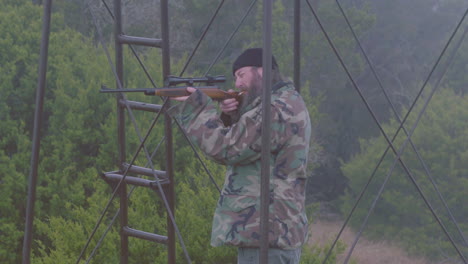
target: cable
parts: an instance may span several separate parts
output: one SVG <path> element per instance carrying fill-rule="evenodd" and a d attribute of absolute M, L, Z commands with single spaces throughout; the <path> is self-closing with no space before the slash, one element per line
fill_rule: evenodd
<path fill-rule="evenodd" d="M 403 152 L 404 148 L 406 145 L 407 141 L 411 141 L 410 142 L 418 156 L 419 158 L 420 156 L 416 149 L 411 140 L 411 136 L 412 132 L 409 136 L 405 128 L 403 127 L 404 121 L 402 122 L 400 121 L 400 128 L 399 128 L 397 133 L 395 136 L 397 135 L 401 127 L 402 128 L 408 136 L 406 140 L 404 145 L 402 147 L 401 151 L 395 160 L 395 163 L 399 161 L 404 166 L 403 162 L 400 157 L 401 153 Z M 186 68 L 193 56 L 198 47 L 205 35 L 208 29 L 212 22 L 213 22 L 214 18 L 219 10 L 219 9 L 224 2 L 225 1 L 223 1 L 218 8 L 215 14 L 206 29 L 199 41 L 196 47 L 193 51 L 181 74 L 182 75 L 186 69 Z M 221 54 L 224 50 L 229 42 L 237 31 L 240 26 L 250 10 L 252 6 L 256 0 L 254 0 L 251 5 L 247 13 L 241 22 L 238 27 L 235 31 L 231 36 L 229 40 L 218 54 L 214 61 L 209 67 L 207 72 L 209 72 L 209 71 L 219 58 Z M 375 116 L 372 112 L 372 111 L 368 106 L 368 109 L 371 113 L 378 125 L 385 137 L 389 143 L 389 147 L 387 149 L 385 153 L 389 150 L 390 146 L 395 153 L 395 149 L 392 143 L 390 143 L 394 141 L 393 140 L 390 142 L 384 132 Z M 360 94 L 361 96 L 361 98 L 366 104 L 367 107 L 367 101 L 366 103 L 365 99 L 360 92 L 359 89 L 352 78 L 351 77 L 346 68 L 345 69 L 353 84 Z M 343 67 L 346 67 L 339 56 L 339 55 L 333 46 L 330 39 L 326 36 L 328 40 L 330 44 L 334 50 L 336 54 L 339 58 L 338 58 L 342 64 Z M 400 117 L 398 115 L 393 105 L 389 99 L 382 86 L 381 86 L 387 99 L 390 103 L 398 119 L 400 120 Z M 141 146 L 143 147 L 147 155 L 148 155 L 146 148 L 144 145 L 144 140 L 145 142 L 148 135 L 151 130 L 150 130 L 143 141 L 142 141 L 138 152 L 141 150 Z M 408 175 L 416 186 L 419 190 L 419 188 L 414 180 L 411 175 L 412 174 L 408 174 Z M 144 67 L 132 47 L 131 47 L 134 54 L 135 55 L 142 66 L 143 67 Z M 431 207 L 427 202 L 426 203 L 431 210 L 431 211 L 437 219 L 437 217 L 431 208 Z M 313 13 L 315 13 L 309 2 L 308 0 L 307 1 L 307 2 Z M 418 120 L 415 124 L 413 129 L 412 130 L 413 133 L 419 120 L 418 118 Z M 326 33 L 323 28 L 319 21 L 318 21 L 324 33 L 326 35 Z M 427 100 L 424 108 L 425 110 L 425 108 L 429 102 L 429 100 Z M 432 98 L 432 96 L 435 91 L 435 88 L 431 94 L 430 98 Z M 420 95 L 418 95 L 413 104 L 414 105 L 417 100 L 419 96 Z M 406 118 L 409 114 L 411 110 L 411 108 L 408 112 L 408 113 L 405 118 L 406 121 Z M 424 109 L 420 114 L 420 116 L 424 113 Z M 427 171 L 428 171 L 424 163 L 423 164 L 423 165 Z M 198 158 L 199 157 L 195 150 L 194 151 Z M 426 200 L 421 192 L 420 193 L 423 197 L 424 200 Z M 440 83 L 441 78 L 442 80 L 443 74 L 439 80 Z M 166 102 L 166 100 L 163 105 L 163 109 Z M 318 19 L 318 17 L 314 14 L 314 16 L 316 16 L 317 21 Z M 427 80 L 423 87 L 423 89 L 427 82 Z M 184 136 L 187 137 L 187 136 L 184 132 Z M 441 225 L 444 230 L 445 232 L 445 228 Z M 454 245 L 457 250 L 458 252 L 458 248 Z M 364 52 L 365 57 L 368 58 L 367 57 Z M 440 61 L 437 61 L 436 66 L 437 64 Z M 372 71 L 374 72 L 374 71 L 371 66 Z M 152 169 L 154 173 L 154 169 L 152 167 Z M 381 84 L 379 79 L 379 84 Z M 140 140 L 142 140 L 140 135 Z M 204 166 L 206 170 L 208 169 Z M 337 0 L 338 6 L 339 4 Z M 346 21 L 347 19 L 345 15 Z M 370 65 L 371 65 L 369 61 L 368 61 Z M 191 145 L 192 147 L 193 149 L 193 145 Z M 421 158 L 421 162 L 423 162 L 422 160 Z M 220 189 L 216 186 L 218 189 L 219 190 Z M 444 205 L 445 203 L 443 199 Z M 175 224 L 175 220 L 174 222 L 174 226 Z M 464 259 L 462 255 L 461 257 Z M 144 71 L 147 73 L 146 70 Z M 139 153 L 137 153 L 135 156 L 138 154 Z M 447 231 L 446 234 L 448 235 Z M 150 76 L 149 75 L 149 74 L 146 75 Z M 378 78 L 377 75 L 376 78 Z M 131 120 L 134 121 L 134 119 Z M 133 164 L 129 165 L 132 166 L 132 165 Z M 409 172 L 410 171 L 406 172 L 409 173 Z M 429 175 L 428 175 L 429 177 L 431 176 Z M 123 180 L 122 178 L 121 182 Z M 437 187 L 435 186 L 434 186 L 435 188 Z M 341 10 L 341 5 L 340 8 Z M 447 45 L 449 44 L 448 42 Z M 431 73 L 432 75 L 432 70 Z M 128 109 L 128 104 L 127 107 Z M 379 164 L 378 167 L 380 164 L 379 162 Z M 159 186 L 159 181 L 158 184 Z"/>
<path fill-rule="evenodd" d="M 182 132 L 183 136 L 187 139 L 195 155 L 199 161 L 200 161 L 206 172 L 209 176 L 211 181 L 215 186 L 220 193 L 221 191 L 219 187 L 215 181 L 214 178 L 204 162 L 203 161 L 200 156 L 197 152 L 192 142 L 191 142 L 183 129 L 181 129 L 180 124 L 175 120 L 177 124 Z M 155 88 L 157 88 L 153 80 L 146 69 L 145 65 L 143 63 L 137 54 L 132 45 L 129 45 L 132 50 L 133 53 L 137 59 L 139 63 L 144 70 L 147 76 L 150 80 L 152 84 Z M 101 0 L 104 4 L 110 16 L 114 19 L 114 15 L 113 14 L 104 0 Z"/>
<path fill-rule="evenodd" d="M 165 205 L 166 210 L 169 217 L 170 218 L 176 233 L 179 239 L 179 243 L 180 243 L 188 263 L 190 264 L 191 262 L 188 252 L 184 243 L 182 237 L 175 221 L 174 215 L 170 208 L 170 206 L 167 200 L 163 189 L 157 177 L 152 161 L 146 148 L 144 145 L 144 143 L 148 137 L 156 122 L 153 123 L 149 130 L 144 139 L 143 140 L 137 130 L 137 134 L 140 139 L 145 154 L 148 161 L 154 177 L 155 177 L 159 192 Z M 134 117 L 130 107 L 126 104 L 129 114 L 134 125 L 136 128 L 136 120 Z M 165 100 L 162 108 L 163 110 L 158 113 L 157 117 L 159 117 L 161 113 L 166 111 L 166 103 L 169 101 L 168 96 Z M 126 174 L 129 170 L 133 163 L 130 164 L 124 176 L 126 176 Z M 135 154 L 135 158 L 139 154 Z M 133 158 L 133 162 L 136 160 Z M 157 119 L 154 120 L 157 121 Z"/>
<path fill-rule="evenodd" d="M 343 10 L 338 0 L 336 2 L 347 23 L 363 54 L 370 67 L 372 72 L 385 96 L 385 97 L 390 104 L 393 111 L 396 117 L 398 122 L 402 124 L 401 119 L 395 107 L 391 101 L 383 86 L 381 81 L 376 72 L 373 66 L 363 48 L 346 15 Z M 411 139 L 409 138 L 410 143 L 422 165 L 435 190 L 449 214 L 465 244 L 468 244 L 459 226 L 452 213 L 441 194 L 433 178 L 430 173 L 428 168 L 426 164 L 423 160 L 419 152 L 418 152 Z M 454 59 L 455 55 L 462 43 L 468 30 L 468 28 L 466 28 L 461 38 L 454 49 L 443 72 L 439 77 L 435 87 L 439 85 L 449 66 Z M 404 126 L 402 127 L 405 133 L 408 137 L 408 132 Z"/>
<path fill-rule="evenodd" d="M 91 234 L 88 240 L 80 254 L 76 263 L 78 263 L 83 255 L 96 231 L 103 219 L 104 215 L 107 211 L 111 203 L 115 197 L 118 189 L 125 178 L 127 174 L 129 169 L 136 159 L 137 155 L 141 149 L 144 142 L 138 147 L 137 153 L 134 156 L 129 166 L 126 170 L 122 178 L 118 183 L 112 194 L 110 199 L 106 205 Z M 102 46 L 106 55 L 108 61 L 111 66 L 111 69 L 114 75 L 117 76 L 117 75 L 108 51 L 105 46 L 102 40 L 102 34 L 100 29 L 97 24 L 97 21 L 93 13 L 90 8 L 90 13 L 92 17 L 95 26 L 98 32 L 99 39 Z M 150 131 L 155 124 L 160 115 L 159 112 L 152 124 Z M 120 88 L 122 86 L 119 79 L 116 77 L 117 83 Z M 163 107 L 166 103 L 166 100 L 163 105 Z M 150 134 L 148 133 L 146 137 Z M 89 6 L 89 1 L 88 4 Z"/>
<path fill-rule="evenodd" d="M 144 144 L 162 112 L 161 110 L 155 118 L 152 123 L 147 133 L 142 140 L 139 130 L 135 125 L 135 128 L 137 133 L 140 138 L 141 143 L 139 146 L 137 151 L 133 157 L 122 178 L 117 185 L 111 197 L 101 215 L 91 235 L 81 253 L 76 263 L 78 263 L 84 253 L 101 222 L 110 205 L 116 194 L 121 184 L 124 180 L 129 170 L 135 161 L 138 155 L 142 148 L 145 150 L 145 153 L 148 159 L 149 157 L 148 153 Z M 101 45 L 103 48 L 116 80 L 119 89 L 122 89 L 122 84 L 121 84 L 111 59 L 108 51 L 103 41 L 102 33 L 100 29 L 97 24 L 97 20 L 92 11 L 90 9 L 90 13 L 93 19 L 94 24 L 98 32 L 98 34 Z M 179 238 L 179 241 L 183 249 L 188 262 L 191 263 L 191 261 L 189 257 L 181 236 L 176 224 L 172 213 L 169 208 L 167 200 L 165 197 L 164 192 L 159 182 L 160 181 L 156 181 L 157 184 L 167 210 L 167 213 L 173 224 L 176 232 Z M 124 95 L 121 95 L 124 99 L 130 116 L 133 122 L 136 122 L 134 117 L 131 109 L 128 105 Z M 150 159 L 147 160 L 151 165 L 152 172 L 157 180 L 157 177 L 153 167 Z M 164 109 L 168 101 L 168 98 L 166 98 L 161 108 Z"/>
<path fill-rule="evenodd" d="M 212 62 L 209 66 L 205 73 L 205 75 L 207 75 L 216 62 L 217 62 L 221 55 L 225 50 L 228 44 L 229 44 L 233 37 L 238 31 L 240 27 L 244 22 L 246 18 L 252 9 L 257 0 L 253 0 L 250 5 L 248 9 L 238 25 L 225 43 L 224 45 L 218 53 L 214 60 Z"/>
<path fill-rule="evenodd" d="M 361 99 L 365 105 L 367 109 L 372 116 L 382 134 L 394 153 L 397 155 L 397 160 L 399 161 L 406 173 L 417 189 L 427 206 L 430 210 L 434 217 L 442 228 L 449 239 L 459 254 L 462 259 L 464 259 L 463 255 L 458 248 L 443 224 L 439 218 L 435 213 L 432 207 L 428 201 L 417 183 L 409 170 L 405 164 L 400 157 L 401 153 L 395 149 L 391 141 L 383 129 L 375 114 L 372 110 L 370 106 L 363 95 L 359 87 L 358 87 L 343 61 L 336 48 L 329 37 L 315 11 L 308 0 L 306 1 L 314 17 L 321 29 L 330 46 L 333 50 L 339 61 L 341 65 L 345 71 L 353 86 L 358 93 Z M 436 64 L 437 65 L 440 59 L 440 57 Z"/>
<path fill-rule="evenodd" d="M 179 76 L 183 76 L 184 73 L 192 59 L 194 55 L 197 50 L 213 22 L 217 15 L 219 11 L 223 5 L 225 1 L 226 0 L 222 0 L 219 4 L 213 15 L 210 20 L 204 31 L 200 37 L 195 47 L 192 51 Z"/>
<path fill-rule="evenodd" d="M 208 174 L 211 181 L 214 185 L 218 191 L 220 194 L 221 192 L 221 190 L 214 179 L 214 178 L 209 170 L 205 164 L 201 159 L 200 155 L 199 155 L 190 139 L 188 137 L 184 130 L 182 128 L 180 124 L 177 119 L 173 118 L 173 119 L 179 128 L 185 138 L 189 144 L 197 158 L 201 161 L 201 164 L 206 172 Z"/>
<path fill-rule="evenodd" d="M 88 264 L 102 243 L 107 234 L 117 218 L 117 217 L 120 213 L 120 208 L 118 208 L 118 209 L 114 216 L 111 220 L 103 234 L 101 236 L 93 250 L 88 258 L 86 262 L 86 264 Z M 162 143 L 165 139 L 165 137 L 163 137 L 156 147 L 151 156 L 151 160 L 153 158 Z M 127 196 L 127 199 L 129 199 L 134 190 L 135 190 L 136 186 L 132 186 Z M 147 162 L 146 166 L 150 165 Z"/>
<path fill-rule="evenodd" d="M 402 123 L 401 119 L 396 109 L 385 90 L 382 83 L 362 46 L 345 13 L 338 0 L 335 0 L 342 14 L 345 19 L 348 26 L 357 42 L 360 49 L 370 67 L 371 70 L 385 96 L 385 97 L 390 104 L 393 111 L 397 119 L 400 124 Z M 390 148 L 388 146 L 387 148 L 382 156 L 368 181 L 361 192 L 351 211 L 342 226 L 327 255 L 327 259 L 338 240 L 345 228 L 363 196 L 373 178 L 374 178 L 376 172 L 387 153 Z M 436 191 L 448 212 L 452 220 L 455 224 L 457 228 L 459 233 L 466 244 L 467 244 L 466 240 L 455 219 L 452 213 L 441 194 L 435 182 L 431 176 L 429 170 L 426 165 L 413 143 L 410 138 L 410 142 L 414 150 L 424 169 Z M 406 135 L 408 135 L 408 132 L 405 127 L 402 126 Z M 398 134 L 398 131 L 392 139 L 392 143 L 394 140 Z M 460 41 L 456 50 L 457 50 L 461 42 Z M 466 30 L 462 38 L 463 40 Z"/>
<path fill-rule="evenodd" d="M 198 158 L 206 172 L 209 175 L 210 179 L 217 189 L 220 194 L 221 190 L 216 183 L 211 173 L 203 161 L 202 161 L 200 156 L 196 150 L 193 144 L 184 131 L 179 123 L 175 118 L 174 120 L 189 144 L 197 158 Z M 253 0 L 246 13 L 241 20 L 241 21 L 234 31 L 228 39 L 228 40 L 223 47 L 211 64 L 205 73 L 205 75 L 207 75 L 212 67 L 217 61 L 222 53 L 225 49 L 228 44 L 231 40 L 234 35 L 238 30 L 239 28 L 243 23 L 245 19 L 250 12 L 256 0 Z"/>
<path fill-rule="evenodd" d="M 214 179 L 214 178 L 204 162 L 202 160 L 200 156 L 196 150 L 193 144 L 188 137 L 183 129 L 181 129 L 180 124 L 174 118 L 174 120 L 182 132 L 183 136 L 186 138 L 194 153 L 197 158 L 201 163 L 201 164 L 205 170 L 205 171 L 209 176 L 211 181 L 215 186 L 219 193 L 221 193 L 221 190 Z M 131 48 L 138 61 L 143 68 L 146 74 L 155 88 L 156 88 L 156 86 L 150 75 L 148 73 L 144 65 L 136 53 L 131 44 L 130 46 Z M 114 16 L 110 9 L 104 0 L 101 0 L 104 4 L 110 16 L 114 19 Z"/>
<path fill-rule="evenodd" d="M 152 84 L 153 87 L 156 88 L 158 88 L 157 87 L 154 81 L 148 71 L 146 67 L 143 63 L 139 56 L 136 52 L 132 44 L 127 45 L 129 46 L 131 50 L 141 67 L 145 73 L 145 74 Z M 109 7 L 105 1 L 106 0 L 101 0 L 105 7 L 111 17 L 113 21 L 115 21 L 115 17 Z"/>
<path fill-rule="evenodd" d="M 453 51 L 449 59 L 443 72 L 439 77 L 431 92 L 422 109 L 418 115 L 417 120 L 413 126 L 408 137 L 403 144 L 401 148 L 402 148 L 401 153 L 415 130 L 431 99 L 438 88 L 440 83 L 453 59 L 456 54 L 456 52 L 460 46 L 462 42 L 463 38 L 458 42 L 457 47 Z M 345 263 L 349 261 L 351 253 L 355 247 L 361 234 L 362 234 L 363 230 L 367 223 L 371 210 L 373 210 L 378 200 L 381 196 L 385 186 L 394 169 L 396 164 L 396 160 L 395 160 L 378 193 L 372 204 L 371 208 L 366 216 L 360 229 L 352 245 L 351 249 L 347 255 Z M 464 239 L 463 233 L 461 233 L 462 238 Z M 466 29 L 465 32 L 466 34 Z"/>

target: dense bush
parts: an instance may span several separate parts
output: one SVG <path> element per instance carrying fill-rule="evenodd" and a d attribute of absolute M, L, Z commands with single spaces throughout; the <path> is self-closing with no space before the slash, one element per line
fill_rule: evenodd
<path fill-rule="evenodd" d="M 468 117 L 468 98 L 456 95 L 453 90 L 446 88 L 435 94 L 411 139 L 419 152 L 432 177 L 434 182 L 452 213 L 460 229 L 465 234 L 468 230 L 468 209 L 466 205 L 466 190 L 468 186 L 468 166 L 466 162 L 468 145 L 468 125 L 466 121 Z M 399 241 L 409 252 L 434 257 L 450 256 L 455 255 L 454 249 L 426 205 L 400 164 L 396 164 L 396 168 L 390 177 L 382 195 L 369 219 L 368 230 L 368 235 L 374 238 L 385 238 Z M 344 174 L 351 179 L 351 190 L 342 200 L 342 212 L 346 214 L 354 203 L 356 197 L 370 177 L 381 156 L 388 145 L 383 137 L 361 140 L 361 153 L 356 155 L 347 163 L 343 167 Z M 458 245 L 462 240 L 456 226 L 452 221 L 449 215 L 410 144 L 406 145 L 402 159 L 411 172 L 423 193 Z M 352 220 L 353 226 L 358 227 L 361 223 L 378 191 L 394 162 L 395 155 L 388 154 L 377 171 L 376 175 L 356 212 Z M 394 120 L 384 126 L 385 131 L 391 136 L 400 125 Z M 421 103 L 405 124 L 407 128 L 412 127 L 421 108 Z M 407 137 L 401 132 L 394 144 L 398 150 Z"/>

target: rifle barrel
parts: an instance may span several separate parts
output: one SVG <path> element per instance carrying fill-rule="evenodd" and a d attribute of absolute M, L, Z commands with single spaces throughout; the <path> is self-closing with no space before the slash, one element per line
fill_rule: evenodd
<path fill-rule="evenodd" d="M 135 89 L 112 89 L 104 87 L 99 91 L 102 93 L 110 93 L 127 92 L 144 92 L 150 89 L 139 88 Z"/>
<path fill-rule="evenodd" d="M 186 90 L 186 87 L 178 87 L 156 88 L 147 88 L 125 89 L 110 89 L 102 85 L 101 93 L 115 93 L 124 92 L 122 93 L 131 92 L 142 92 L 146 95 L 153 95 L 168 97 L 176 97 L 187 96 L 191 94 Z M 223 100 L 231 98 L 234 98 L 240 102 L 243 92 L 227 92 L 220 89 L 216 86 L 201 86 L 199 87 L 194 87 L 200 90 L 208 96 L 214 100 Z"/>

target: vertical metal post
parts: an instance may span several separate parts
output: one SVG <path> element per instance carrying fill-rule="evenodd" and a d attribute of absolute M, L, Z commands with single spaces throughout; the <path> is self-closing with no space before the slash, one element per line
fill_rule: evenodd
<path fill-rule="evenodd" d="M 166 153 L 166 174 L 170 182 L 165 191 L 165 193 L 169 206 L 168 210 L 172 211 L 175 220 L 175 202 L 174 179 L 173 156 L 172 121 L 171 117 L 166 113 L 164 114 L 165 120 Z M 164 79 L 171 74 L 170 63 L 169 27 L 168 2 L 167 0 L 161 0 L 161 22 L 162 52 L 163 74 Z M 168 264 L 176 264 L 175 231 L 174 224 L 168 214 L 167 219 L 168 254 Z M 166 102 L 166 109 L 170 108 L 170 102 Z"/>
<path fill-rule="evenodd" d="M 295 0 L 294 7 L 294 83 L 297 91 L 300 92 L 301 86 L 300 72 L 301 68 L 301 59 L 300 48 L 301 32 L 300 5 L 300 0 Z"/>
<path fill-rule="evenodd" d="M 123 68 L 123 46 L 118 39 L 118 36 L 122 34 L 122 17 L 121 0 L 115 0 L 114 5 L 115 27 L 114 31 L 115 43 L 115 61 L 117 77 L 117 83 L 116 87 L 123 88 L 124 79 Z M 128 236 L 123 233 L 123 227 L 128 226 L 128 215 L 127 192 L 126 184 L 122 184 L 119 191 L 120 203 L 120 235 L 121 239 L 120 262 L 122 264 L 128 263 L 129 252 L 128 245 Z M 126 153 L 125 140 L 125 114 L 124 109 L 119 106 L 119 100 L 122 96 L 118 95 L 116 100 L 117 114 L 117 120 L 119 155 L 118 162 L 119 167 L 125 160 Z"/>
<path fill-rule="evenodd" d="M 26 216 L 25 232 L 23 244 L 23 255 L 22 264 L 30 264 L 30 255 L 32 239 L 32 234 L 34 215 L 34 208 L 36 192 L 37 176 L 37 171 L 39 158 L 41 135 L 40 131 L 42 127 L 42 119 L 43 105 L 46 81 L 47 66 L 50 28 L 51 12 L 52 0 L 46 0 L 43 7 L 43 16 L 42 35 L 40 51 L 40 57 L 38 73 L 38 84 L 36 94 L 36 100 L 34 122 L 33 139 L 32 152 L 30 166 L 31 166 L 28 185 L 28 194 Z"/>
<path fill-rule="evenodd" d="M 261 264 L 268 264 L 268 253 L 269 241 L 268 237 L 269 229 L 269 211 L 270 189 L 270 145 L 270 125 L 271 115 L 270 111 L 271 97 L 271 78 L 272 56 L 271 46 L 272 32 L 272 0 L 263 0 L 263 56 L 262 60 L 263 70 L 263 77 L 262 110 L 262 129 L 261 174 L 261 187 L 260 224 L 261 234 L 260 257 L 259 259 Z"/>

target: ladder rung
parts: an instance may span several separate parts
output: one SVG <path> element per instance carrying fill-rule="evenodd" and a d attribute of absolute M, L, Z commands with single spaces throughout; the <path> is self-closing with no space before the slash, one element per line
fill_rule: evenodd
<path fill-rule="evenodd" d="M 152 169 L 138 166 L 134 165 L 133 164 L 129 170 L 130 173 L 138 174 L 147 176 L 154 177 L 154 175 Z M 166 179 L 166 172 L 164 171 L 154 170 L 155 173 L 158 178 L 161 178 Z M 129 166 L 129 164 L 127 163 L 123 163 L 122 166 L 122 171 L 126 171 Z"/>
<path fill-rule="evenodd" d="M 137 186 L 153 188 L 156 189 L 157 187 L 157 182 L 154 180 L 149 180 L 141 178 L 130 176 L 127 175 L 124 180 L 125 183 Z M 118 173 L 110 172 L 108 173 L 103 173 L 103 176 L 105 180 L 116 182 L 120 181 L 123 177 L 123 175 Z M 165 179 L 158 182 L 162 185 L 166 185 L 169 184 L 169 180 Z"/>
<path fill-rule="evenodd" d="M 145 103 L 144 102 L 140 102 L 124 100 L 119 100 L 119 103 L 121 107 L 126 107 L 126 103 L 132 109 L 138 110 L 142 110 L 152 112 L 159 112 L 162 108 L 162 106 L 161 105 Z"/>
<path fill-rule="evenodd" d="M 122 44 L 139 45 L 143 46 L 147 46 L 161 48 L 162 46 L 162 41 L 161 39 L 147 38 L 143 37 L 139 37 L 123 35 L 119 35 L 118 37 L 118 41 Z"/>
<path fill-rule="evenodd" d="M 163 244 L 167 244 L 167 236 L 164 236 L 151 233 L 134 229 L 127 227 L 129 226 L 124 226 L 122 229 L 122 233 L 128 236 L 139 238 L 159 243 Z"/>

